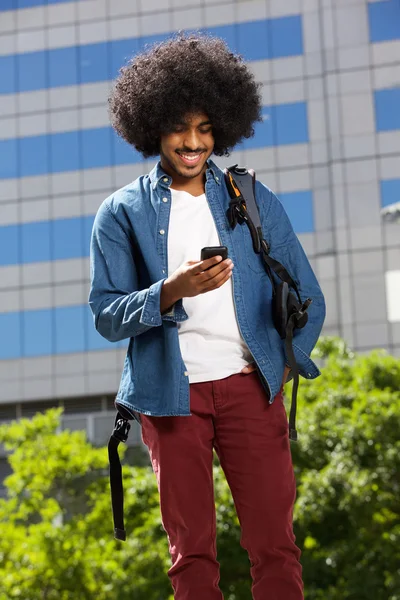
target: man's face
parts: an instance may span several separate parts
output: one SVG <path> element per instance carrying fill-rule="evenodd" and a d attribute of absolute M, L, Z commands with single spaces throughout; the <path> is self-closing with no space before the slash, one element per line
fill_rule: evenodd
<path fill-rule="evenodd" d="M 195 114 L 186 116 L 182 123 L 178 123 L 174 126 L 173 130 L 161 136 L 160 152 L 162 168 L 173 177 L 177 175 L 183 178 L 192 179 L 199 176 L 206 168 L 206 162 L 212 153 L 214 146 L 214 140 L 212 130 L 212 126 L 207 116 L 201 112 Z"/>

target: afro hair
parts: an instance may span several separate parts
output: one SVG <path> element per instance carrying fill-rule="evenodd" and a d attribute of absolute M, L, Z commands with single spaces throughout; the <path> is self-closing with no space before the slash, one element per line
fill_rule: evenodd
<path fill-rule="evenodd" d="M 109 105 L 111 122 L 117 133 L 140 152 L 145 158 L 159 155 L 161 136 L 169 132 L 188 115 L 203 111 L 211 121 L 215 143 L 213 152 L 218 156 L 228 155 L 237 143 L 254 135 L 254 123 L 262 120 L 260 84 L 256 82 L 254 76 L 240 55 L 232 53 L 223 40 L 203 34 L 189 34 L 179 33 L 174 37 L 157 44 L 132 58 L 128 64 L 121 68 L 109 99 Z"/>

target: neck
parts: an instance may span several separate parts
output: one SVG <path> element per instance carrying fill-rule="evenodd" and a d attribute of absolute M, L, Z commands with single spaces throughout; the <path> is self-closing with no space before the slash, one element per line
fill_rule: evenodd
<path fill-rule="evenodd" d="M 201 173 L 197 176 L 193 178 L 184 177 L 180 175 L 170 168 L 169 165 L 164 165 L 163 161 L 161 161 L 161 165 L 163 169 L 166 173 L 172 177 L 172 183 L 171 187 L 176 190 L 188 192 L 190 194 L 196 196 L 202 195 L 205 191 L 205 184 L 206 178 L 205 174 L 208 167 L 207 163 L 205 164 L 203 169 Z"/>

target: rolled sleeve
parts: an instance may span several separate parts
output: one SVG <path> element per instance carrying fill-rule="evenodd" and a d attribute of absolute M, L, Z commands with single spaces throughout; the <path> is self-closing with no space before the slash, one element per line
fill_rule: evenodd
<path fill-rule="evenodd" d="M 160 300 L 162 287 L 165 279 L 163 279 L 151 285 L 148 289 L 139 321 L 142 324 L 150 327 L 155 326 L 160 326 L 162 323 L 162 318 L 160 310 Z"/>
<path fill-rule="evenodd" d="M 114 342 L 138 336 L 144 333 L 153 327 L 162 325 L 162 318 L 160 312 L 160 296 L 164 279 L 159 280 L 145 289 L 140 289 L 132 244 L 110 208 L 109 204 L 106 200 L 100 208 L 96 216 L 93 228 L 91 242 L 91 287 L 89 297 L 89 304 L 93 314 L 95 327 L 100 334 L 109 341 Z"/>
<path fill-rule="evenodd" d="M 184 321 L 188 319 L 188 316 L 183 307 L 183 302 L 181 298 L 173 305 L 169 311 L 162 314 L 160 313 L 161 295 L 162 288 L 165 278 L 150 286 L 143 307 L 142 314 L 140 318 L 140 323 L 149 327 L 162 325 L 162 321 L 171 321 L 176 323 Z"/>
<path fill-rule="evenodd" d="M 183 300 L 179 299 L 171 308 L 170 310 L 162 315 L 162 320 L 172 321 L 176 323 L 182 322 L 188 319 L 188 316 L 183 306 Z"/>

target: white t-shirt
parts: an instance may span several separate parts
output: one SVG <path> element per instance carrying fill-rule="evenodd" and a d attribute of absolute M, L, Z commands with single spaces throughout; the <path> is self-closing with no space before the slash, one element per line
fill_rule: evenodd
<path fill-rule="evenodd" d="M 234 309 L 232 279 L 230 279 L 218 289 L 193 297 L 183 299 L 183 304 L 189 318 L 178 325 L 179 340 L 182 357 L 188 371 L 190 383 L 218 380 L 239 372 L 252 360 L 251 355 L 240 334 Z M 195 197 L 187 192 L 171 189 L 172 199 L 168 237 L 168 275 L 170 275 L 187 260 L 200 260 L 201 248 L 208 246 L 219 246 L 220 242 L 218 234 L 205 194 Z"/>

